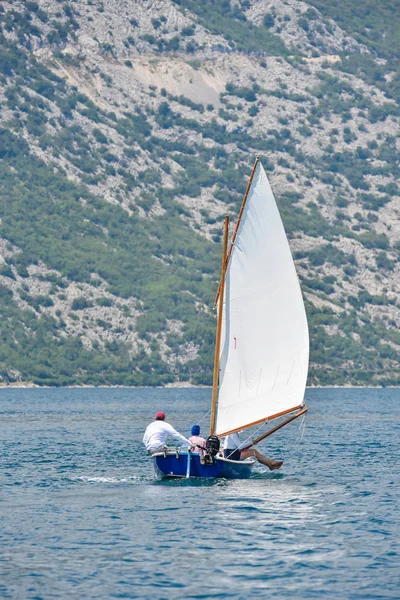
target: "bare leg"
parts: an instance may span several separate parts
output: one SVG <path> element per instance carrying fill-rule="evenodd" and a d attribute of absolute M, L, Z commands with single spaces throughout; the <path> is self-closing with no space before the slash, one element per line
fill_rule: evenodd
<path fill-rule="evenodd" d="M 257 461 L 266 466 L 271 470 L 279 469 L 282 465 L 284 461 L 279 461 L 270 459 L 261 454 L 258 450 L 254 449 L 243 449 L 241 453 L 240 459 L 243 460 L 248 457 L 253 456 L 257 459 Z"/>

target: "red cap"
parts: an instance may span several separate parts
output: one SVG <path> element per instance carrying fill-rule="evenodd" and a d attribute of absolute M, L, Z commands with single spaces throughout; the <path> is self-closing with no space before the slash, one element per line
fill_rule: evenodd
<path fill-rule="evenodd" d="M 158 412 L 157 412 L 155 416 L 155 420 L 165 420 L 165 418 L 166 416 L 164 412 L 160 411 Z"/>

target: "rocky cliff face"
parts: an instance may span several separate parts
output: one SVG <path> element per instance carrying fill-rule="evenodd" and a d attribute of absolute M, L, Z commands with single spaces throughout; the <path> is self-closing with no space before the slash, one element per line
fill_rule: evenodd
<path fill-rule="evenodd" d="M 400 272 L 397 259 L 400 243 L 398 169 L 399 111 L 396 99 L 398 76 L 391 56 L 349 26 L 345 32 L 334 19 L 307 3 L 294 0 L 225 2 L 104 0 L 3 2 L 0 96 L 3 171 L 0 274 L 6 316 L 0 358 L 2 379 L 31 379 L 44 383 L 165 383 L 180 379 L 206 383 L 210 380 L 213 322 L 209 308 L 218 276 L 218 256 L 222 216 L 236 216 L 255 155 L 261 156 L 280 206 L 307 303 L 311 332 L 311 383 L 397 383 L 400 311 L 397 298 Z"/>

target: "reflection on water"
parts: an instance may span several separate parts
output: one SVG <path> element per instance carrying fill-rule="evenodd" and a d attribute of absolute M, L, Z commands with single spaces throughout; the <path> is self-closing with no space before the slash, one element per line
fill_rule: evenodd
<path fill-rule="evenodd" d="M 2 508 L 0 515 L 0 597 L 9 598 L 211 598 L 360 598 L 398 598 L 398 573 L 399 533 L 396 501 L 399 490 L 399 390 L 313 390 L 308 392 L 310 411 L 302 444 L 300 428 L 294 423 L 270 438 L 260 449 L 269 456 L 285 459 L 283 471 L 271 473 L 258 464 L 251 480 L 154 480 L 151 459 L 144 453 L 141 442 L 143 430 L 157 410 L 167 410 L 168 420 L 184 433 L 208 411 L 209 390 L 36 390 L 0 390 L 0 413 Z"/>

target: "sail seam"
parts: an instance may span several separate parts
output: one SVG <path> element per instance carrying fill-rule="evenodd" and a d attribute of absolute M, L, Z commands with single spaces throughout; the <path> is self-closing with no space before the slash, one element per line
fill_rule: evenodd
<path fill-rule="evenodd" d="M 274 381 L 272 388 L 271 392 L 272 391 L 273 393 L 277 379 L 279 373 L 280 365 L 278 364 L 277 370 Z"/>
<path fill-rule="evenodd" d="M 287 380 L 286 385 L 288 385 L 293 372 L 294 367 L 295 363 L 295 361 L 293 361 L 291 370 L 289 376 Z"/>

